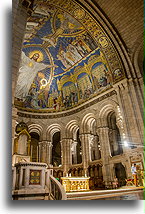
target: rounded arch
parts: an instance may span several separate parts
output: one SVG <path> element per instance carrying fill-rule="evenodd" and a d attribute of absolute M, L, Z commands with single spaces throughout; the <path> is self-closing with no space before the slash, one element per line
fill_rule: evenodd
<path fill-rule="evenodd" d="M 116 129 L 115 128 L 114 120 L 116 123 L 116 116 L 114 111 L 110 111 L 107 117 L 107 119 L 108 127 L 112 129 Z"/>
<path fill-rule="evenodd" d="M 47 140 L 52 141 L 52 139 L 53 135 L 57 132 L 61 132 L 62 129 L 60 125 L 58 124 L 53 124 L 51 125 L 47 128 L 46 133 Z"/>
<path fill-rule="evenodd" d="M 32 124 L 28 126 L 28 132 L 30 133 L 34 132 L 32 133 L 37 133 L 40 137 L 41 138 L 43 133 L 43 129 L 41 125 L 37 124 Z"/>
<path fill-rule="evenodd" d="M 75 120 L 70 121 L 68 124 L 67 124 L 65 128 L 66 138 L 73 138 L 71 139 L 76 140 L 76 135 L 77 131 L 79 128 L 78 122 Z"/>
<path fill-rule="evenodd" d="M 139 78 L 143 77 L 143 69 L 144 59 L 143 40 L 143 34 L 141 34 L 136 40 L 134 47 L 133 53 L 132 56 L 132 62 L 134 66 L 137 77 Z"/>
<path fill-rule="evenodd" d="M 91 12 L 89 13 L 94 14 L 94 18 L 98 21 L 103 29 L 105 25 L 105 32 L 109 38 L 110 38 L 113 45 L 116 50 L 117 50 L 119 57 L 121 60 L 125 73 L 125 74 L 128 78 L 133 77 L 135 77 L 135 72 L 130 59 L 126 45 L 123 40 L 120 36 L 119 34 L 114 27 L 114 26 L 110 20 L 108 18 L 107 14 L 104 13 L 103 10 L 101 10 L 99 5 L 98 5 L 96 1 L 95 0 L 95 4 L 92 0 L 91 3 L 89 0 L 89 3 L 84 0 L 80 0 L 82 5 L 83 6 L 87 8 L 88 12 Z"/>
<path fill-rule="evenodd" d="M 116 118 L 116 124 L 119 129 L 121 132 L 125 129 L 125 125 L 123 117 L 124 117 L 123 111 L 121 111 L 121 109 L 118 103 L 115 101 L 111 99 L 109 100 L 104 102 L 103 101 L 99 107 L 98 112 L 97 127 L 103 126 L 107 126 L 112 122 L 108 120 L 109 117 L 108 116 L 112 114 L 114 114 Z"/>
<path fill-rule="evenodd" d="M 96 119 L 94 114 L 93 113 L 89 113 L 87 114 L 86 114 L 82 120 L 80 131 L 80 133 L 94 133 L 95 129 L 94 131 L 94 126 L 96 126 Z"/>
<path fill-rule="evenodd" d="M 111 99 L 108 100 L 103 102 L 102 102 L 99 107 L 98 112 L 98 118 L 107 118 L 108 114 L 111 112 L 115 112 L 117 116 L 117 111 L 119 104 L 115 101 Z"/>

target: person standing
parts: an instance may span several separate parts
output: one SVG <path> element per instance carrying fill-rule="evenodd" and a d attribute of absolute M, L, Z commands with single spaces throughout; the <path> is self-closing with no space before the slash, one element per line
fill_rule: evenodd
<path fill-rule="evenodd" d="M 113 183 L 113 189 L 117 189 L 118 187 L 118 179 L 115 175 Z"/>
<path fill-rule="evenodd" d="M 135 164 L 131 167 L 131 171 L 134 179 L 134 185 L 137 186 L 138 186 L 137 183 L 137 173 L 136 164 Z"/>

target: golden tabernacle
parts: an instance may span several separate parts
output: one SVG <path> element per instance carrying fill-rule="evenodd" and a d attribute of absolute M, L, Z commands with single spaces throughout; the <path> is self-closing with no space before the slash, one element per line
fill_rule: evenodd
<path fill-rule="evenodd" d="M 62 179 L 62 185 L 63 185 L 66 192 L 81 191 L 88 191 L 89 189 L 89 181 L 90 177 L 64 177 L 60 178 Z"/>

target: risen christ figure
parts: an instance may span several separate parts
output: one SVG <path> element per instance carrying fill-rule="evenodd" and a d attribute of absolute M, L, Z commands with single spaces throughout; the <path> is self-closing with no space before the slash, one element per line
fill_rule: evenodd
<path fill-rule="evenodd" d="M 17 83 L 16 88 L 15 96 L 18 98 L 23 100 L 24 101 L 26 97 L 27 96 L 30 89 L 31 85 L 32 84 L 35 77 L 38 72 L 39 71 L 44 70 L 42 69 L 54 67 L 56 66 L 48 65 L 41 63 L 37 62 L 40 56 L 39 53 L 35 53 L 32 57 L 32 58 L 27 57 L 24 52 L 22 52 L 22 56 L 21 63 L 19 71 Z"/>

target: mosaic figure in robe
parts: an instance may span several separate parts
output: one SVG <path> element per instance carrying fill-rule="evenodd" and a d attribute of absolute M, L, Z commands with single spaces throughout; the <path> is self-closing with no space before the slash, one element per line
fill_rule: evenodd
<path fill-rule="evenodd" d="M 20 68 L 19 70 L 17 83 L 16 88 L 16 95 L 15 93 L 16 98 L 18 98 L 24 101 L 28 94 L 31 87 L 32 82 L 33 84 L 34 79 L 39 71 L 43 70 L 43 69 L 55 67 L 55 65 L 51 65 L 45 64 L 38 62 L 39 56 L 40 56 L 39 53 L 35 53 L 31 58 L 27 57 L 24 52 L 22 52 L 22 56 Z"/>

